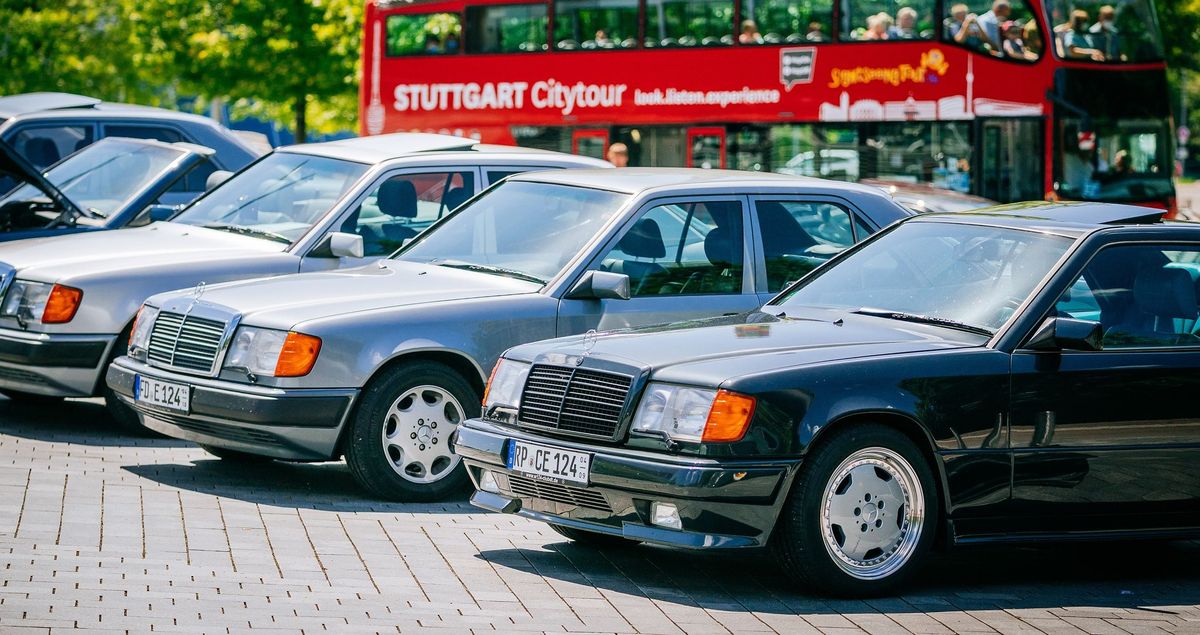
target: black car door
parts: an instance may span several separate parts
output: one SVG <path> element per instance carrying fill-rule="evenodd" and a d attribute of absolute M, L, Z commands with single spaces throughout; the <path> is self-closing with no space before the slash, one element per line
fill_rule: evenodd
<path fill-rule="evenodd" d="M 1124 243 L 1103 247 L 1090 258 L 1048 315 L 1098 321 L 1104 329 L 1103 350 L 1086 351 L 1035 351 L 1017 348 L 1012 359 L 1011 444 L 1014 458 L 1013 508 L 1026 530 L 1053 533 L 1169 529 L 1200 526 L 1200 401 L 1200 329 L 1198 324 L 1197 283 L 1200 279 L 1200 244 Z"/>

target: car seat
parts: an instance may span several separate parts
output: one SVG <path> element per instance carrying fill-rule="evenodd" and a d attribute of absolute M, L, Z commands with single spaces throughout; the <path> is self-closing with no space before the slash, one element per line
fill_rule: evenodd
<path fill-rule="evenodd" d="M 625 259 L 612 266 L 611 271 L 630 276 L 631 295 L 653 295 L 658 292 L 651 290 L 655 282 L 661 283 L 667 276 L 667 269 L 658 263 L 634 259 L 643 258 L 654 260 L 665 257 L 666 253 L 665 243 L 658 222 L 649 218 L 642 218 L 633 227 L 621 240 L 616 248 L 632 259 Z"/>
<path fill-rule="evenodd" d="M 445 194 L 443 198 L 443 205 L 446 212 L 450 212 L 465 203 L 472 195 L 465 186 L 460 186 L 449 189 Z"/>
<path fill-rule="evenodd" d="M 24 153 L 27 160 L 37 168 L 43 169 L 57 162 L 61 157 L 56 144 L 51 139 L 43 137 L 35 137 L 27 141 L 24 145 Z"/>
<path fill-rule="evenodd" d="M 816 240 L 804 230 L 788 210 L 780 202 L 762 201 L 757 204 L 759 222 L 767 268 L 768 281 L 771 289 L 780 289 L 789 281 L 795 280 L 812 270 L 825 259 L 805 256 L 805 251 L 817 244 Z"/>
<path fill-rule="evenodd" d="M 1188 272 L 1178 268 L 1162 267 L 1152 267 L 1139 271 L 1134 281 L 1131 305 L 1127 307 L 1122 320 L 1105 331 L 1105 343 L 1131 345 L 1146 344 L 1155 345 L 1194 344 L 1199 340 L 1187 330 L 1183 330 L 1177 320 L 1193 321 L 1197 319 L 1197 294 L 1195 284 Z"/>

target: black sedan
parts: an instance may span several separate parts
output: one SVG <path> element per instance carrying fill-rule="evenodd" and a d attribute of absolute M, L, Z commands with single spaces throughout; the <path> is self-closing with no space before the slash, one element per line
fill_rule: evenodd
<path fill-rule="evenodd" d="M 840 595 L 879 594 L 895 588 L 935 545 L 1021 540 L 1195 536 L 1200 528 L 1200 405 L 1200 332 L 1196 287 L 1200 277 L 1200 226 L 1162 221 L 1144 208 L 1093 204 L 1028 204 L 960 214 L 932 214 L 903 221 L 823 266 L 750 315 L 646 331 L 553 340 L 512 348 L 495 368 L 482 417 L 462 425 L 454 442 L 476 485 L 475 505 L 549 522 L 559 533 L 579 541 L 636 541 L 695 548 L 771 547 L 785 571 L 816 589 Z"/>

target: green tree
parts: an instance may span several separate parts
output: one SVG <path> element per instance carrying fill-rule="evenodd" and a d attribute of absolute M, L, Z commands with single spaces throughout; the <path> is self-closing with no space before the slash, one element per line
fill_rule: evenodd
<path fill-rule="evenodd" d="M 278 121 L 291 121 L 297 140 L 306 140 L 309 130 L 330 131 L 354 126 L 357 109 L 356 97 L 364 2 L 355 0 L 141 0 L 126 17 L 133 23 L 143 67 L 161 72 L 161 76 L 177 78 L 180 93 L 230 100 L 237 112 L 254 114 Z"/>
<path fill-rule="evenodd" d="M 132 33 L 124 16 L 126 0 L 99 2 L 92 0 L 0 0 L 0 24 L 5 24 L 0 36 L 0 56 L 4 69 L 0 74 L 0 95 L 37 91 L 61 91 L 82 93 L 106 99 L 129 100 L 158 103 L 164 96 L 162 82 L 146 81 L 134 61 L 135 47 L 131 46 Z"/>

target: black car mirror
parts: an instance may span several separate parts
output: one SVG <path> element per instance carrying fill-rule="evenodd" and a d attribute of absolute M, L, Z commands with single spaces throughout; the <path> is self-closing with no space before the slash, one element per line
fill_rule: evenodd
<path fill-rule="evenodd" d="M 1025 348 L 1042 351 L 1072 350 L 1085 351 L 1097 351 L 1103 349 L 1103 327 L 1099 322 L 1059 317 L 1049 317 L 1034 331 Z"/>
<path fill-rule="evenodd" d="M 571 288 L 566 297 L 572 299 L 617 299 L 626 300 L 630 299 L 630 280 L 628 275 L 602 271 L 589 271 Z"/>
<path fill-rule="evenodd" d="M 364 243 L 361 235 L 339 232 L 332 232 L 323 237 L 310 253 L 311 257 L 326 258 L 341 258 L 345 257 L 364 258 Z"/>

